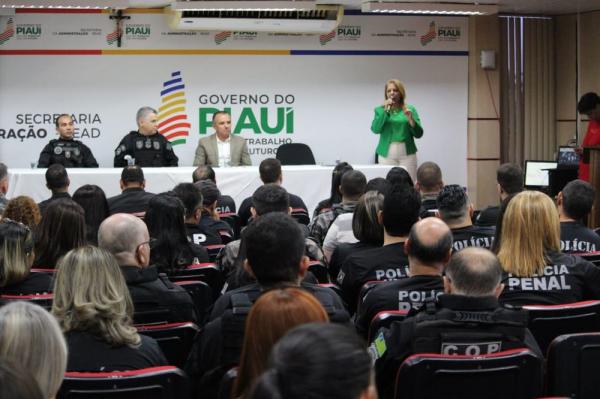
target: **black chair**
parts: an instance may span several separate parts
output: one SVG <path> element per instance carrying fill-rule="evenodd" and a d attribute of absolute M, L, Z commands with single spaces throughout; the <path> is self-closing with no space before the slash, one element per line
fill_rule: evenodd
<path fill-rule="evenodd" d="M 373 280 L 371 281 L 367 281 L 360 289 L 357 301 L 357 314 L 360 309 L 368 292 L 378 285 L 387 281 Z"/>
<path fill-rule="evenodd" d="M 183 367 L 187 359 L 194 342 L 196 336 L 200 330 L 197 325 L 191 322 L 183 322 L 179 323 L 173 323 L 158 325 L 136 325 L 138 333 L 146 335 L 155 339 L 161 348 L 167 359 L 170 364 L 179 367 Z"/>
<path fill-rule="evenodd" d="M 218 397 L 220 399 L 230 399 L 232 394 L 234 383 L 238 376 L 238 367 L 233 367 L 226 372 L 223 376 L 220 383 Z"/>
<path fill-rule="evenodd" d="M 290 215 L 300 223 L 306 225 L 310 224 L 310 216 L 307 210 L 306 210 L 302 208 L 292 208 L 291 213 Z"/>
<path fill-rule="evenodd" d="M 214 300 L 219 296 L 224 284 L 224 278 L 221 272 L 214 263 L 201 263 L 191 265 L 184 269 L 179 271 L 176 275 L 169 275 L 169 279 L 174 282 L 187 281 L 193 280 L 196 281 L 203 281 L 211 288 Z"/>
<path fill-rule="evenodd" d="M 522 306 L 529 311 L 529 323 L 528 327 L 534 336 L 542 351 L 545 354 L 552 340 L 560 335 L 588 332 L 600 331 L 600 300 L 592 300 L 560 305 L 532 305 Z"/>
<path fill-rule="evenodd" d="M 395 399 L 436 399 L 440 398 L 449 399 L 503 399 L 507 398 L 516 399 L 531 399 L 541 394 L 543 385 L 542 368 L 543 361 L 526 348 L 503 351 L 489 355 L 471 356 L 457 355 L 453 356 L 437 354 L 416 354 L 407 358 L 399 367 L 396 379 L 395 392 Z"/>
<path fill-rule="evenodd" d="M 342 296 L 342 292 L 341 288 L 337 285 L 332 283 L 320 283 L 319 286 L 321 287 L 328 288 L 335 292 L 340 298 L 344 298 Z"/>
<path fill-rule="evenodd" d="M 315 276 L 320 283 L 328 283 L 330 282 L 329 278 L 328 269 L 322 262 L 318 261 L 309 261 L 308 271 L 311 272 Z"/>
<path fill-rule="evenodd" d="M 225 246 L 224 244 L 217 244 L 213 245 L 208 245 L 204 247 L 207 250 L 209 257 L 210 262 L 215 262 L 215 261 L 217 257 L 220 252 Z"/>
<path fill-rule="evenodd" d="M 228 213 L 220 213 L 219 216 L 220 220 L 221 220 L 227 223 L 231 228 L 234 234 L 233 240 L 234 239 L 239 239 L 240 237 L 241 228 L 241 224 L 239 216 L 235 213 L 231 212 L 226 212 Z"/>
<path fill-rule="evenodd" d="M 314 156 L 309 146 L 305 144 L 301 143 L 287 143 L 281 145 L 277 150 L 276 154 L 276 158 L 280 161 L 282 165 L 314 165 L 316 164 Z"/>
<path fill-rule="evenodd" d="M 562 335 L 553 340 L 548 350 L 547 367 L 547 394 L 557 396 L 566 396 L 581 399 L 595 399 L 600 398 L 600 386 L 596 368 L 600 361 L 600 333 L 583 333 L 579 334 Z"/>
<path fill-rule="evenodd" d="M 367 342 L 372 342 L 375 338 L 375 334 L 382 328 L 389 328 L 393 322 L 397 322 L 403 321 L 406 317 L 409 311 L 403 310 L 386 310 L 380 312 L 374 316 L 370 323 L 368 333 L 368 338 Z"/>
<path fill-rule="evenodd" d="M 588 261 L 592 263 L 596 266 L 600 266 L 600 251 L 596 251 L 596 252 L 583 253 L 573 254 L 574 255 L 579 256 Z"/>
<path fill-rule="evenodd" d="M 57 396 L 58 399 L 160 399 L 185 398 L 189 396 L 189 382 L 184 372 L 173 366 L 164 366 L 138 370 L 121 372 L 67 372 Z"/>
<path fill-rule="evenodd" d="M 53 297 L 53 293 L 39 293 L 41 294 L 23 295 L 7 295 L 9 294 L 0 295 L 0 307 L 14 301 L 27 301 L 39 305 L 49 311 L 52 307 Z"/>
<path fill-rule="evenodd" d="M 176 281 L 174 284 L 178 285 L 185 289 L 189 293 L 192 298 L 198 319 L 197 324 L 202 327 L 207 321 L 210 313 L 210 309 L 214 302 L 214 296 L 212 290 L 208 284 L 202 281 L 194 280 L 184 281 Z"/>

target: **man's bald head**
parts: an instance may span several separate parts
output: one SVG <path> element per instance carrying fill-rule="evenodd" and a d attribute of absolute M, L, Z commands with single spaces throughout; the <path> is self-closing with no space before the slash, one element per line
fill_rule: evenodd
<path fill-rule="evenodd" d="M 437 267 L 438 265 L 447 263 L 450 256 L 453 241 L 452 234 L 448 226 L 441 220 L 437 218 L 426 218 L 415 223 L 411 229 L 406 245 L 406 250 L 410 260 L 416 261 L 425 266 Z"/>
<path fill-rule="evenodd" d="M 98 244 L 100 248 L 103 248 L 110 252 L 116 257 L 120 264 L 122 264 L 122 260 L 131 257 L 135 257 L 137 247 L 142 243 L 149 240 L 149 234 L 145 223 L 133 215 L 120 213 L 113 215 L 104 220 L 99 228 L 98 237 Z"/>
<path fill-rule="evenodd" d="M 477 247 L 468 247 L 454 254 L 451 259 L 446 269 L 446 290 L 453 294 L 478 297 L 483 296 L 499 295 L 504 287 L 501 283 L 502 277 L 502 269 L 498 258 L 490 251 L 486 249 Z"/>

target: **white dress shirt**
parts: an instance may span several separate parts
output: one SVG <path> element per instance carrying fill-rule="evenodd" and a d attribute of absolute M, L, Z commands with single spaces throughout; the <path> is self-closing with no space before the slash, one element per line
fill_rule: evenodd
<path fill-rule="evenodd" d="M 219 167 L 226 167 L 231 166 L 231 154 L 230 149 L 231 135 L 226 140 L 222 141 L 217 135 L 216 137 L 217 141 L 218 155 L 218 159 Z"/>

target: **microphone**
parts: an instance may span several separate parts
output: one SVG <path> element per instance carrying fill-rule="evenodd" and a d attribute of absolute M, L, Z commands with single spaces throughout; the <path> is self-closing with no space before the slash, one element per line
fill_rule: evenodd
<path fill-rule="evenodd" d="M 385 107 L 385 111 L 388 112 L 389 112 L 391 108 L 395 101 L 395 95 L 393 94 L 388 97 L 388 100 L 391 100 L 391 103 L 388 103 Z"/>
<path fill-rule="evenodd" d="M 124 156 L 124 160 L 126 160 L 128 166 L 133 166 L 135 162 L 135 159 L 130 155 L 128 154 Z"/>

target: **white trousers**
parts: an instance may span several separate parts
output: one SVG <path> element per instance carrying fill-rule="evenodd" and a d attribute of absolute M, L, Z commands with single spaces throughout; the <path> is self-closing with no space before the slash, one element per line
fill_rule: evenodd
<path fill-rule="evenodd" d="M 399 166 L 407 170 L 415 184 L 416 180 L 417 160 L 416 154 L 406 155 L 406 147 L 405 143 L 401 142 L 391 142 L 390 145 L 387 157 L 382 157 L 380 154 L 378 158 L 378 163 L 384 165 L 388 165 Z"/>

